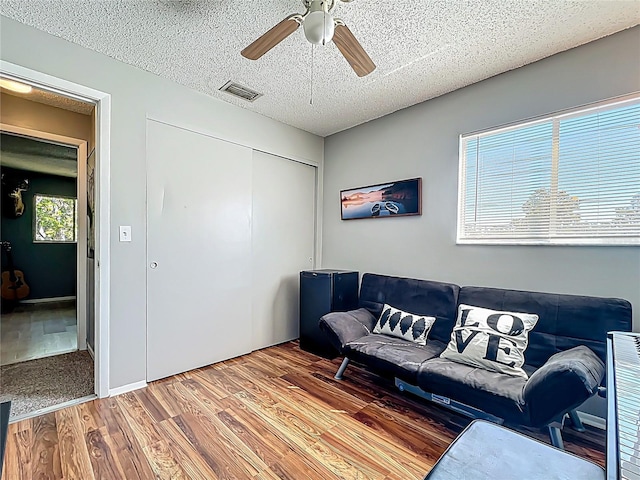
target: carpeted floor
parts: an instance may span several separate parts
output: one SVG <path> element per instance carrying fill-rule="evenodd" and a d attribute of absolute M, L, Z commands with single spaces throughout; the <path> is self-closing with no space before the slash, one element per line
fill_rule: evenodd
<path fill-rule="evenodd" d="M 94 393 L 94 367 L 93 360 L 87 351 L 77 351 L 72 353 L 42 358 L 0 367 L 0 401 L 12 400 L 11 413 L 11 418 L 24 415 L 41 409 L 90 395 Z"/>

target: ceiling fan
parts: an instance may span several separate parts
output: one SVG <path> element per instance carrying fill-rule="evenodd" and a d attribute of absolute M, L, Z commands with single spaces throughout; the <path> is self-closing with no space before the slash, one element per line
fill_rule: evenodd
<path fill-rule="evenodd" d="M 333 40 L 337 47 L 359 77 L 365 76 L 372 72 L 376 67 L 372 60 L 352 33 L 342 20 L 332 15 L 339 1 L 347 3 L 353 0 L 301 0 L 306 10 L 304 14 L 291 14 L 241 51 L 243 57 L 253 60 L 257 60 L 295 31 L 302 25 L 306 39 L 312 44 L 325 45 Z"/>

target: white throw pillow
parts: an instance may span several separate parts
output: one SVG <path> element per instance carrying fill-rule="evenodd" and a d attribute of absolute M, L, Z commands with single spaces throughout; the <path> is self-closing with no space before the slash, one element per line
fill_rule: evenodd
<path fill-rule="evenodd" d="M 385 303 L 380 316 L 374 327 L 374 333 L 380 333 L 401 338 L 422 345 L 426 345 L 428 334 L 436 318 L 427 316 L 414 314 L 402 311 Z"/>
<path fill-rule="evenodd" d="M 539 317 L 535 314 L 499 311 L 461 304 L 458 309 L 458 315 L 456 323 L 452 332 L 451 339 L 441 357 L 446 359 L 473 366 L 510 375 L 528 377 L 522 367 L 525 362 L 524 353 L 528 344 L 528 334 L 535 326 Z"/>

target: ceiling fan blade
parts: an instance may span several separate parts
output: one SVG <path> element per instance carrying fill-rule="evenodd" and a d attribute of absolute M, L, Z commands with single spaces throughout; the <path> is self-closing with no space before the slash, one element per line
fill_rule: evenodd
<path fill-rule="evenodd" d="M 365 76 L 374 71 L 376 66 L 347 26 L 341 23 L 337 23 L 335 29 L 333 40 L 337 47 L 359 77 Z"/>
<path fill-rule="evenodd" d="M 300 25 L 299 19 L 302 17 L 298 14 L 294 14 L 287 17 L 241 51 L 241 55 L 249 59 L 254 60 L 258 59 L 298 29 Z"/>

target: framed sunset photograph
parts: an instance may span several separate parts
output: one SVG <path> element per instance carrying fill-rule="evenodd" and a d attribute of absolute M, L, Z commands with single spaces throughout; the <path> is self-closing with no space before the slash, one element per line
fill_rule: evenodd
<path fill-rule="evenodd" d="M 414 179 L 402 180 L 340 191 L 341 205 L 341 220 L 350 220 L 354 219 L 395 217 L 417 215 L 421 215 L 422 183 L 422 178 L 412 178 Z"/>

